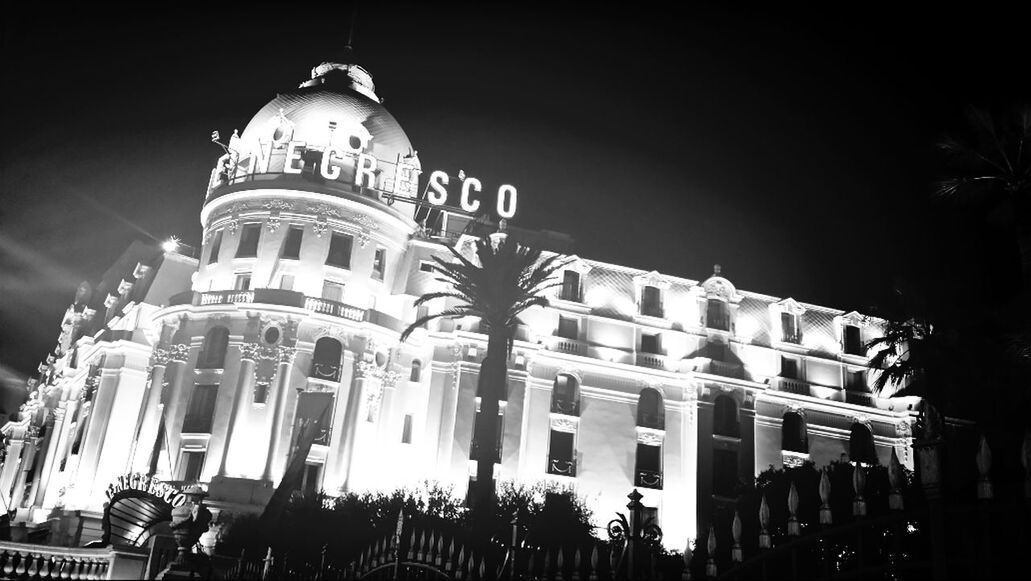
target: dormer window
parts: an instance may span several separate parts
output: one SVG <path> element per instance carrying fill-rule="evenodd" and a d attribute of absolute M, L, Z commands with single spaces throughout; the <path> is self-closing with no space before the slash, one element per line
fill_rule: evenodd
<path fill-rule="evenodd" d="M 781 341 L 796 344 L 800 342 L 799 323 L 799 318 L 796 314 L 784 311 L 780 313 L 781 325 Z"/>
<path fill-rule="evenodd" d="M 563 300 L 578 302 L 582 301 L 581 292 L 581 280 L 580 273 L 574 270 L 568 270 L 563 271 L 563 278 L 560 297 Z"/>
<path fill-rule="evenodd" d="M 711 329 L 727 331 L 730 329 L 730 323 L 727 305 L 724 301 L 717 299 L 708 299 L 706 311 L 706 326 Z"/>
<path fill-rule="evenodd" d="M 640 308 L 640 314 L 648 316 L 659 317 L 663 317 L 662 290 L 658 287 L 650 285 L 646 285 L 642 289 Z"/>
<path fill-rule="evenodd" d="M 849 324 L 845 324 L 843 328 L 843 346 L 845 354 L 864 356 L 866 353 L 863 346 L 861 330 L 859 326 Z"/>

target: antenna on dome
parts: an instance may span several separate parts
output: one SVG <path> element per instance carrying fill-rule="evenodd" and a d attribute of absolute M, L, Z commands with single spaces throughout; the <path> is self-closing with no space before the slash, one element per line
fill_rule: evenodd
<path fill-rule="evenodd" d="M 351 14 L 346 41 L 344 48 L 344 59 L 346 64 L 350 64 L 353 60 L 353 41 L 358 8 L 358 3 L 356 0 L 353 4 L 353 8 Z"/>

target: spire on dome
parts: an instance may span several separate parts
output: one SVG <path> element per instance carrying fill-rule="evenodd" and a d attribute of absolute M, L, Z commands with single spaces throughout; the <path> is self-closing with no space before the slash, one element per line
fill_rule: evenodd
<path fill-rule="evenodd" d="M 355 4 L 350 23 L 345 45 L 339 62 L 326 61 L 313 68 L 311 80 L 303 82 L 299 87 L 306 88 L 324 85 L 328 87 L 339 87 L 353 90 L 377 102 L 382 103 L 382 99 L 377 96 L 371 74 L 365 69 L 356 63 L 353 57 L 353 41 L 357 10 L 357 4 Z"/>

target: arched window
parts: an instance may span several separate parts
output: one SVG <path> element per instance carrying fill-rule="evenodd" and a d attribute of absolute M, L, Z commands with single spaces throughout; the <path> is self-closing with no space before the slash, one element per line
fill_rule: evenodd
<path fill-rule="evenodd" d="M 737 405 L 733 398 L 725 395 L 721 395 L 716 398 L 714 402 L 713 429 L 714 434 L 732 437 L 739 437 L 740 433 Z"/>
<path fill-rule="evenodd" d="M 313 355 L 311 370 L 309 376 L 313 378 L 321 379 L 331 381 L 338 381 L 340 377 L 340 362 L 342 350 L 340 342 L 327 336 L 319 339 L 316 343 Z"/>
<path fill-rule="evenodd" d="M 199 356 L 197 366 L 198 369 L 215 369 L 224 367 L 225 358 L 228 345 L 229 333 L 228 328 L 221 326 L 216 326 L 209 330 L 205 336 Z"/>
<path fill-rule="evenodd" d="M 557 375 L 554 381 L 553 387 L 551 409 L 552 413 L 557 413 L 574 416 L 579 415 L 579 387 L 578 382 L 574 376 L 562 373 Z"/>
<path fill-rule="evenodd" d="M 652 388 L 646 388 L 640 392 L 637 413 L 637 425 L 643 427 L 658 429 L 664 429 L 664 412 L 661 394 L 656 390 Z"/>
<path fill-rule="evenodd" d="M 782 450 L 792 452 L 802 453 L 803 454 L 808 453 L 807 432 L 806 424 L 801 414 L 797 412 L 789 412 L 784 415 L 782 422 Z"/>
<path fill-rule="evenodd" d="M 870 465 L 877 464 L 877 457 L 872 433 L 868 427 L 859 423 L 852 424 L 849 442 L 849 455 L 851 461 Z"/>
<path fill-rule="evenodd" d="M 410 382 L 421 382 L 421 367 L 422 365 L 420 360 L 416 359 L 412 361 L 410 373 Z"/>

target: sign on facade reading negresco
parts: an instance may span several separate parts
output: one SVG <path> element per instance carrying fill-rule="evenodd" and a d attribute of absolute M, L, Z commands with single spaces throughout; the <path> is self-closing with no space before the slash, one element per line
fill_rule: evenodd
<path fill-rule="evenodd" d="M 168 484 L 151 477 L 137 473 L 119 476 L 115 482 L 110 484 L 106 492 L 108 499 L 112 499 L 119 492 L 130 490 L 146 493 L 161 499 L 173 507 L 178 507 L 186 503 L 187 497 L 179 490 Z"/>
<path fill-rule="evenodd" d="M 309 156 L 320 152 L 317 169 L 312 167 L 308 171 L 317 171 L 325 180 L 339 180 L 348 179 L 341 165 L 349 157 L 354 163 L 353 182 L 355 186 L 369 188 L 392 196 L 404 196 L 419 191 L 419 181 L 422 171 L 413 158 L 400 157 L 396 162 L 381 160 L 366 152 L 372 137 L 364 127 L 356 126 L 345 139 L 339 140 L 340 145 L 321 146 L 292 138 L 288 120 L 280 116 L 270 140 L 259 140 L 257 148 L 236 167 L 236 174 L 268 174 L 273 151 L 279 149 L 286 151 L 282 173 L 301 174 L 314 160 Z M 460 174 L 458 207 L 465 212 L 474 214 L 481 211 L 483 183 L 477 178 Z M 447 172 L 438 170 L 430 173 L 424 201 L 438 207 L 448 204 L 451 177 Z M 512 184 L 501 184 L 496 191 L 496 213 L 501 218 L 511 219 L 515 216 L 517 204 L 517 190 Z M 384 183 L 388 174 L 381 169 L 389 165 L 395 165 L 392 184 Z M 337 127 L 337 132 L 344 128 Z"/>

